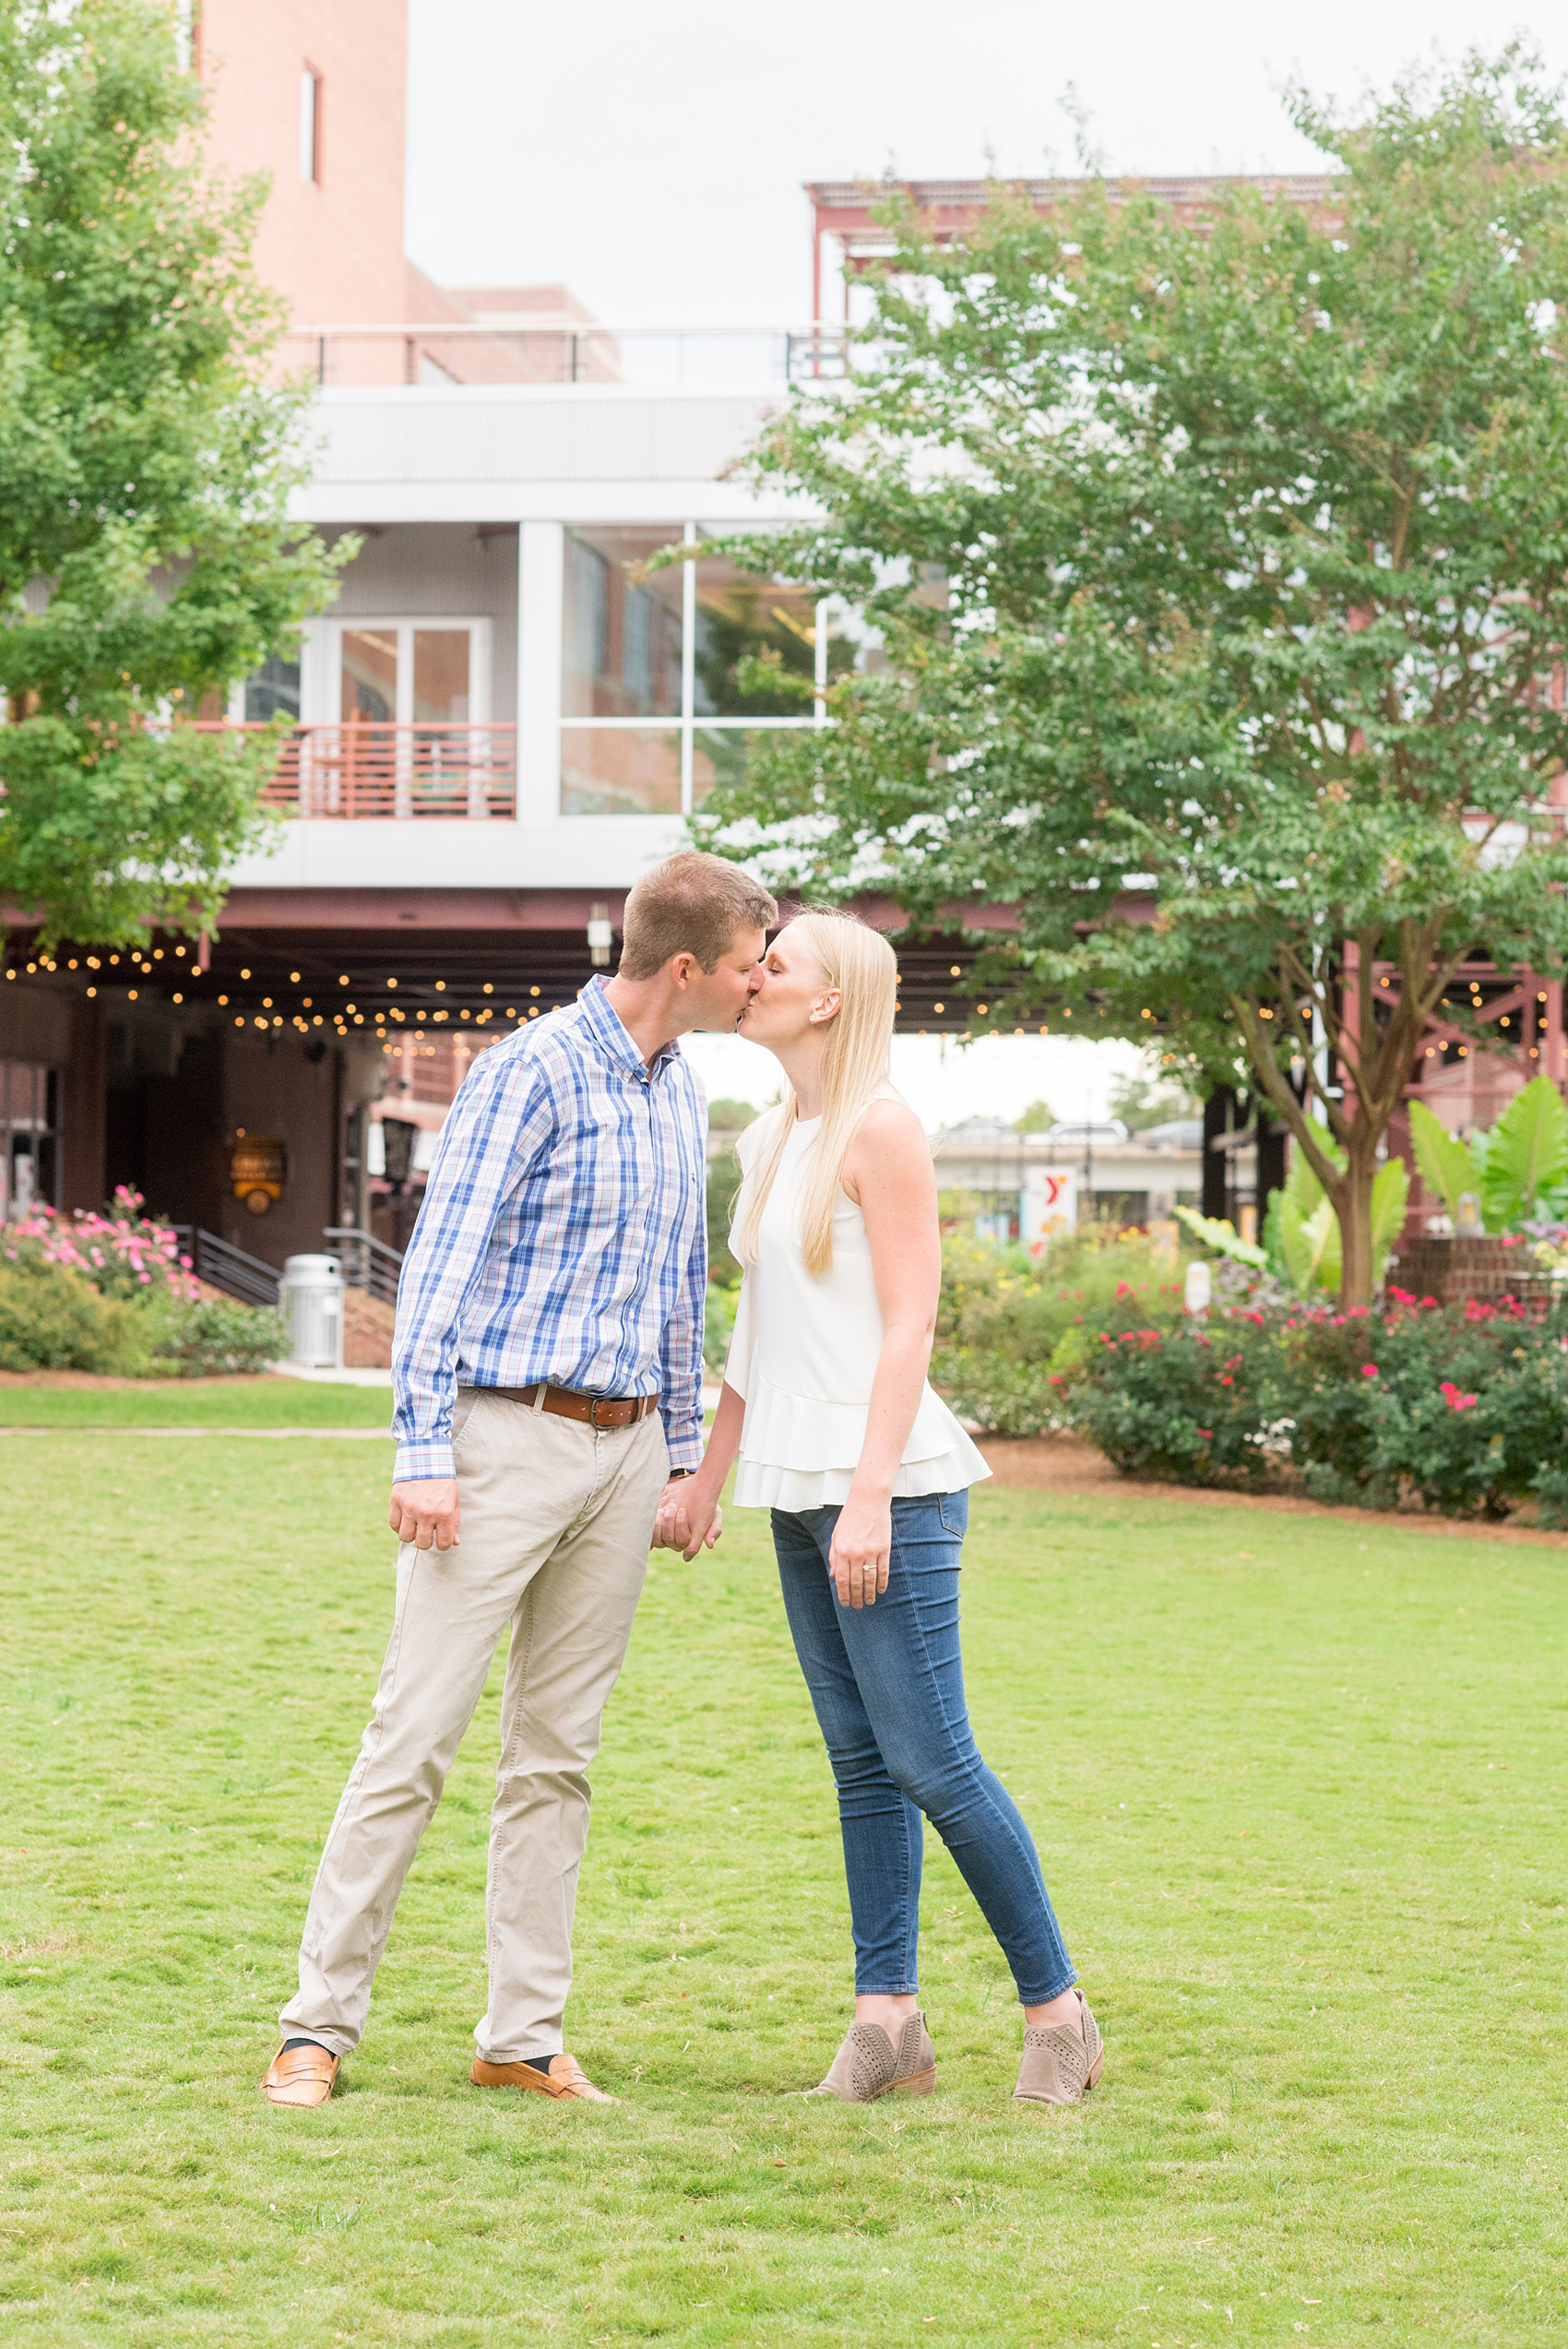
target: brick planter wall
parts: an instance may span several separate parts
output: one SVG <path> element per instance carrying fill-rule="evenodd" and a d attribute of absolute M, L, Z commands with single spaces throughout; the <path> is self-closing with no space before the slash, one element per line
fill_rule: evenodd
<path fill-rule="evenodd" d="M 389 1368 L 391 1362 L 391 1346 L 395 1318 L 394 1306 L 350 1286 L 345 1294 L 344 1366 L 366 1368 Z"/>
<path fill-rule="evenodd" d="M 1424 1236 L 1404 1240 L 1389 1266 L 1388 1282 L 1420 1297 L 1432 1296 L 1442 1305 L 1470 1299 L 1491 1303 L 1506 1294 L 1525 1303 L 1534 1303 L 1538 1290 L 1544 1304 L 1552 1285 L 1536 1268 L 1529 1244 L 1480 1234 L 1448 1237 Z"/>

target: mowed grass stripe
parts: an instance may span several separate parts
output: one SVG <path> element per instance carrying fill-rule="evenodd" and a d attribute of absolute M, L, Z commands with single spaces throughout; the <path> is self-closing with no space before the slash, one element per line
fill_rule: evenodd
<path fill-rule="evenodd" d="M 741 1514 L 711 1560 L 656 1559 L 596 1779 L 570 2041 L 621 2105 L 564 2109 L 469 2089 L 469 2031 L 483 2004 L 482 1876 L 499 1675 L 494 1675 L 406 1890 L 363 2046 L 325 2113 L 286 2118 L 257 2094 L 317 1853 L 364 1720 L 390 1608 L 384 1454 L 368 1446 L 168 1444 L 53 1436 L 4 1448 L 15 1542 L 3 1596 L 4 2269 L 0 2339 L 43 2343 L 631 2342 L 1501 2343 L 1562 2338 L 1568 1739 L 1559 1554 L 1129 1495 L 1093 1505 L 992 1489 L 978 1494 L 964 1589 L 970 1704 L 983 1746 L 1034 1823 L 1064 1928 L 1108 2035 L 1106 2078 L 1083 2109 L 1053 2116 L 1011 2106 L 1017 2021 L 1005 1970 L 944 1854 L 929 1853 L 922 1975 L 942 2073 L 932 2099 L 860 2109 L 791 2100 L 826 2064 L 846 2016 L 849 1946 L 830 1781 L 777 1602 L 765 1518 Z"/>

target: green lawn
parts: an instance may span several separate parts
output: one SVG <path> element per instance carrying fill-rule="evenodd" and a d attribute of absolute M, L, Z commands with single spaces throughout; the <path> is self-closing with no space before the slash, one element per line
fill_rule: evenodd
<path fill-rule="evenodd" d="M 318 1383 L 280 1376 L 230 1380 L 172 1379 L 89 1386 L 0 1385 L 0 1428 L 168 1428 L 389 1427 L 392 1405 L 391 1389 Z"/>
<path fill-rule="evenodd" d="M 966 1597 L 971 1700 L 983 1743 L 1034 1820 L 1061 1915 L 1107 2035 L 1105 2078 L 1084 2109 L 1055 2116 L 1011 2106 L 1016 2023 L 1004 1969 L 944 1854 L 928 1870 L 925 1995 L 943 2070 L 932 2099 L 861 2109 L 790 2101 L 826 2064 L 844 2020 L 848 1934 L 829 1783 L 783 1630 L 760 1519 L 746 1516 L 713 1566 L 657 1562 L 611 1724 L 581 1899 L 572 2044 L 623 2104 L 600 2109 L 479 2094 L 465 2083 L 481 1985 L 481 1878 L 496 1690 L 487 1697 L 405 1895 L 363 2047 L 323 2113 L 274 2114 L 257 2093 L 317 1849 L 361 1729 L 389 1611 L 383 1453 L 363 1443 L 191 1444 L 59 1435 L 5 1443 L 13 1540 L 4 1604 L 4 2279 L 5 2343 L 1513 2343 L 1568 2338 L 1563 1961 L 1568 1943 L 1568 1693 L 1563 1675 L 1563 1554 L 1136 1496 L 1095 1508 L 1003 1492 L 978 1496 Z"/>

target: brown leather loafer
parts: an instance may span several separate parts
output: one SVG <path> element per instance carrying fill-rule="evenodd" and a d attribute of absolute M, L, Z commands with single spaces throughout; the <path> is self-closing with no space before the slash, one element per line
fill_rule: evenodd
<path fill-rule="evenodd" d="M 340 2058 L 319 2045 L 310 2044 L 289 2049 L 281 2045 L 262 2081 L 263 2091 L 274 2105 L 296 2108 L 312 2108 L 325 2104 L 332 2095 Z"/>
<path fill-rule="evenodd" d="M 514 2088 L 526 2092 L 540 2093 L 552 2097 L 606 2102 L 620 2101 L 597 2088 L 588 2078 L 576 2059 L 564 2051 L 552 2058 L 547 2073 L 523 2061 L 494 2065 L 476 2057 L 469 2074 L 472 2083 L 484 2088 Z"/>

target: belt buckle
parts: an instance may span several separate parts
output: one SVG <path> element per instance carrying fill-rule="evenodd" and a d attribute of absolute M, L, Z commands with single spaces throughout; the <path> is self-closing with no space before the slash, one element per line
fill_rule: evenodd
<path fill-rule="evenodd" d="M 588 1424 L 597 1432 L 600 1427 L 598 1413 L 600 1403 L 612 1400 L 599 1396 L 590 1398 L 590 1408 Z"/>

